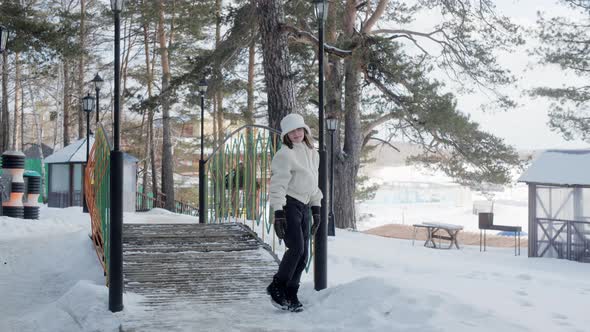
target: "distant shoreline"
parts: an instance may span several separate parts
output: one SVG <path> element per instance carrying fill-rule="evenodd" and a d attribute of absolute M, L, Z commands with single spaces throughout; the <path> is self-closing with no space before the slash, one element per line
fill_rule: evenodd
<path fill-rule="evenodd" d="M 393 224 L 388 224 L 362 231 L 363 233 L 385 237 L 412 240 L 414 235 L 414 230 L 411 225 Z M 486 239 L 487 246 L 492 247 L 502 247 L 500 248 L 514 247 L 514 237 L 510 236 L 504 236 L 492 235 L 488 233 Z M 472 245 L 479 246 L 479 233 L 467 231 L 460 231 L 458 238 L 459 246 L 466 245 Z M 426 240 L 426 234 L 425 229 L 419 228 L 416 234 L 416 241 L 418 242 Z M 528 236 L 521 236 L 521 248 L 526 248 L 528 245 Z"/>

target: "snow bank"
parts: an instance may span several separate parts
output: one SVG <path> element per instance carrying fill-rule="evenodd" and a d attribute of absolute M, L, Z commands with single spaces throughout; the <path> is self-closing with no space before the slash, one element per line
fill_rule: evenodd
<path fill-rule="evenodd" d="M 108 290 L 106 287 L 97 285 L 89 281 L 82 280 L 77 283 L 56 301 L 43 306 L 34 311 L 27 312 L 25 315 L 15 318 L 8 318 L 8 330 L 13 331 L 34 331 L 38 332 L 51 331 L 88 331 L 115 332 L 119 331 L 120 323 L 118 319 L 110 312 L 105 304 L 108 303 Z"/>

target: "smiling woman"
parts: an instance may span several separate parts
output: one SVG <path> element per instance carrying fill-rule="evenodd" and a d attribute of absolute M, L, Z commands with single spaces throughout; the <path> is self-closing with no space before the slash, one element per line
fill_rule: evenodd
<path fill-rule="evenodd" d="M 298 114 L 289 114 L 282 119 L 281 124 L 283 145 L 272 160 L 272 174 L 270 182 L 270 204 L 274 211 L 274 228 L 279 239 L 283 239 L 287 248 L 272 282 L 267 288 L 267 292 L 271 297 L 271 303 L 278 308 L 295 312 L 303 311 L 303 305 L 297 297 L 301 275 L 307 264 L 309 253 L 309 240 L 318 230 L 320 223 L 320 202 L 323 196 L 318 186 L 319 153 L 313 148 L 309 127 L 305 124 L 302 116 Z M 310 206 L 313 214 L 313 225 L 311 222 L 309 212 Z"/>

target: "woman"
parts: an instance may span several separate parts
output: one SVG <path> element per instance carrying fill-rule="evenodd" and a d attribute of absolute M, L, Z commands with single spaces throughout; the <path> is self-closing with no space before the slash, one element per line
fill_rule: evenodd
<path fill-rule="evenodd" d="M 289 114 L 282 119 L 280 124 L 282 132 L 281 139 L 283 144 L 281 148 L 275 155 L 271 163 L 272 174 L 270 184 L 270 205 L 274 211 L 274 228 L 278 237 L 284 241 L 287 248 L 279 265 L 278 272 L 274 275 L 272 283 L 267 287 L 267 292 L 271 297 L 271 302 L 278 308 L 295 312 L 303 311 L 303 306 L 297 296 L 301 275 L 307 263 L 309 242 L 309 207 L 311 207 L 313 217 L 312 236 L 320 226 L 320 202 L 323 197 L 318 185 L 319 154 L 313 147 L 310 128 L 305 124 L 302 116 L 297 114 Z"/>

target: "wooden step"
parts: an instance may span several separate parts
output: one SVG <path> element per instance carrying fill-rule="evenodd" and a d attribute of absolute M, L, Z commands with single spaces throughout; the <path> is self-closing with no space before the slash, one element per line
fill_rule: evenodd
<path fill-rule="evenodd" d="M 140 303 L 147 311 L 167 311 L 176 306 L 220 305 L 230 303 L 243 303 L 248 306 L 253 301 L 269 302 L 265 290 L 277 269 L 278 259 L 264 243 L 246 225 L 235 223 L 226 224 L 125 224 L 123 230 L 124 279 L 125 291 L 142 295 Z M 154 331 L 174 330 L 174 315 L 162 320 L 162 315 L 151 315 L 140 317 L 128 312 L 123 319 L 123 331 Z"/>

